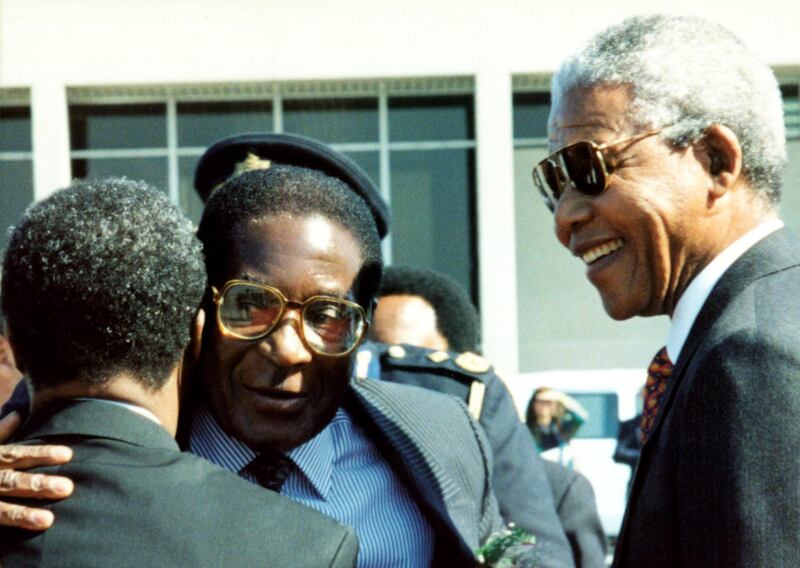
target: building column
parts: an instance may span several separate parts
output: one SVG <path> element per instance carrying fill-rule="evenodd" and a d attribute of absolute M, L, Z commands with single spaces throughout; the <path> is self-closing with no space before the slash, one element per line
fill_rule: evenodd
<path fill-rule="evenodd" d="M 481 71 L 476 76 L 475 111 L 476 115 L 478 252 L 483 351 L 487 358 L 502 372 L 515 375 L 519 370 L 519 348 L 517 318 L 517 280 L 515 236 L 512 101 L 512 76 L 506 71 L 489 69 Z"/>
<path fill-rule="evenodd" d="M 69 184 L 71 180 L 70 147 L 68 113 L 65 85 L 58 83 L 43 82 L 34 84 L 31 89 L 32 138 L 33 156 L 34 199 L 38 201 L 48 196 L 56 190 Z"/>

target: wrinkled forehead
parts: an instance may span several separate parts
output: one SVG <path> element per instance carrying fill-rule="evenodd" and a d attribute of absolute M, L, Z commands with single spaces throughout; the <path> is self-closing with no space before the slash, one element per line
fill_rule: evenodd
<path fill-rule="evenodd" d="M 246 273 L 272 280 L 276 279 L 294 281 L 312 273 L 319 277 L 332 278 L 342 282 L 352 280 L 361 268 L 362 257 L 357 238 L 347 229 L 320 214 L 299 216 L 279 214 L 248 221 L 234 230 L 228 253 L 228 275 Z"/>
<path fill-rule="evenodd" d="M 575 142 L 587 140 L 600 143 L 613 141 L 628 133 L 632 127 L 631 106 L 632 99 L 630 87 L 622 85 L 598 85 L 590 87 L 574 87 L 559 97 L 551 110 L 548 125 L 548 138 L 550 150 L 555 151 Z"/>

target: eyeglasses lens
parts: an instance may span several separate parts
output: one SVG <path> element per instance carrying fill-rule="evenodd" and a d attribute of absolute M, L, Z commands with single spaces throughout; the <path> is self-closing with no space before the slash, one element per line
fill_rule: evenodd
<path fill-rule="evenodd" d="M 220 319 L 224 327 L 234 333 L 244 337 L 256 337 L 270 330 L 277 323 L 281 310 L 281 299 L 275 294 L 265 289 L 253 286 L 236 284 L 226 290 L 220 308 Z"/>
<path fill-rule="evenodd" d="M 304 333 L 307 342 L 319 352 L 333 355 L 348 352 L 358 341 L 364 332 L 364 320 L 359 310 L 350 305 L 329 300 L 320 299 L 309 302 L 304 311 Z"/>
<path fill-rule="evenodd" d="M 303 309 L 303 335 L 310 347 L 323 354 L 336 355 L 347 352 L 354 347 L 361 338 L 365 329 L 365 320 L 360 310 L 342 301 L 320 298 L 311 300 Z M 270 332 L 281 318 L 282 298 L 270 289 L 244 284 L 235 284 L 226 290 L 219 308 L 220 321 L 227 330 L 243 338 L 254 338 L 261 337 Z"/>

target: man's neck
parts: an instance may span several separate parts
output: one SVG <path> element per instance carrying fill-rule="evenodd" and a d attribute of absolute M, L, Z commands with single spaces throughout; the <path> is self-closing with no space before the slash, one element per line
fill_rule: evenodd
<path fill-rule="evenodd" d="M 33 412 L 35 413 L 55 402 L 59 401 L 82 398 L 91 398 L 114 401 L 138 406 L 152 413 L 173 437 L 177 428 L 178 406 L 178 388 L 174 372 L 162 388 L 154 390 L 128 374 L 122 373 L 99 385 L 87 384 L 76 380 L 56 386 L 35 390 L 33 398 Z"/>

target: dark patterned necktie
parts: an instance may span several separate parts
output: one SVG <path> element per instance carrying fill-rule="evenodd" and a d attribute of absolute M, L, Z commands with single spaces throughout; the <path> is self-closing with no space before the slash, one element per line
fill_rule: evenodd
<path fill-rule="evenodd" d="M 648 376 L 645 387 L 645 396 L 641 427 L 641 441 L 643 445 L 646 442 L 653 428 L 658 411 L 660 399 L 666 390 L 673 368 L 673 365 L 667 354 L 666 347 L 663 347 L 655 356 L 648 369 Z"/>
<path fill-rule="evenodd" d="M 291 459 L 280 453 L 265 452 L 260 454 L 249 463 L 243 470 L 253 475 L 261 486 L 276 492 L 280 491 L 294 464 Z"/>

